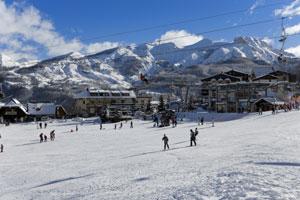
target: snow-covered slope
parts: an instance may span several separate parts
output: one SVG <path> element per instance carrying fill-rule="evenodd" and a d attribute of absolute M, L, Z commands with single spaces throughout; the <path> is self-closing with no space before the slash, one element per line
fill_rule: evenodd
<path fill-rule="evenodd" d="M 100 131 L 98 123 L 90 120 L 84 122 L 70 121 L 66 122 L 60 121 L 49 123 L 47 129 L 40 130 L 36 128 L 36 124 L 19 124 L 1 128 L 1 136 L 0 143 L 4 143 L 4 153 L 0 153 L 0 199 L 10 200 L 21 199 L 102 199 L 125 200 L 158 199 L 162 200 L 223 199 L 300 199 L 300 144 L 299 123 L 300 111 L 295 111 L 288 113 L 282 113 L 275 115 L 266 112 L 262 115 L 222 114 L 215 116 L 216 122 L 214 128 L 209 121 L 203 126 L 198 127 L 199 131 L 196 147 L 189 147 L 189 130 L 197 127 L 197 122 L 180 122 L 177 128 L 153 128 L 152 122 L 142 121 L 134 121 L 134 129 L 129 128 L 129 123 L 124 123 L 122 129 L 114 130 L 114 124 L 103 124 L 105 129 Z M 49 141 L 40 144 L 38 135 L 42 132 L 48 135 L 51 130 L 56 130 L 56 138 L 54 142 Z M 162 151 L 163 145 L 161 139 L 164 133 L 169 137 L 170 151 Z M 234 118 L 240 118 L 233 121 L 218 122 L 218 119 Z M 71 133 L 70 129 L 74 129 L 77 123 L 80 131 Z"/>

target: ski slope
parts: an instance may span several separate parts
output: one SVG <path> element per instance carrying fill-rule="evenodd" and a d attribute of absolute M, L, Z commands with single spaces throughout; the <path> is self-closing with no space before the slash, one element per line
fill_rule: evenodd
<path fill-rule="evenodd" d="M 240 119 L 231 121 L 215 122 L 215 128 L 209 122 L 202 126 L 198 126 L 199 130 L 196 147 L 189 147 L 189 129 L 197 127 L 197 122 L 180 122 L 177 128 L 152 128 L 153 122 L 135 120 L 133 129 L 129 128 L 129 123 L 124 122 L 122 130 L 113 130 L 114 124 L 104 124 L 105 130 L 99 130 L 99 125 L 92 120 L 88 120 L 80 124 L 75 121 L 56 121 L 48 124 L 48 129 L 37 129 L 35 123 L 14 125 L 0 128 L 2 137 L 1 141 L 5 146 L 4 153 L 0 153 L 0 199 L 6 200 L 17 199 L 127 199 L 135 200 L 148 199 L 172 200 L 183 199 L 300 199 L 300 110 L 287 113 L 280 113 L 276 115 L 267 112 L 260 116 L 254 114 L 246 116 L 242 115 Z M 43 132 L 48 134 L 52 129 L 56 129 L 56 140 L 52 142 L 39 143 L 39 133 Z M 169 137 L 170 150 L 162 152 L 163 144 L 161 140 L 164 133 Z M 77 123 L 80 131 L 71 133 L 70 129 L 74 129 Z"/>

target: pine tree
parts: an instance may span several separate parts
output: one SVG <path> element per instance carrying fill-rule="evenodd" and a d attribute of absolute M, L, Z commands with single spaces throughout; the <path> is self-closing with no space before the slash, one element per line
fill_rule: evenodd
<path fill-rule="evenodd" d="M 146 111 L 149 112 L 151 111 L 151 100 L 149 99 L 146 106 Z"/>
<path fill-rule="evenodd" d="M 159 100 L 158 110 L 160 111 L 165 110 L 164 100 L 162 95 L 160 95 Z"/>

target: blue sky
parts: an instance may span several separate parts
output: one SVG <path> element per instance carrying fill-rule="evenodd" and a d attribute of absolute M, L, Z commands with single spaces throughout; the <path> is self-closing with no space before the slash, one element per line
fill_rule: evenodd
<path fill-rule="evenodd" d="M 240 28 L 232 30 L 206 34 L 197 37 L 197 34 L 208 30 L 254 22 L 262 20 L 273 19 L 280 17 L 280 15 L 275 16 L 274 11 L 278 9 L 286 8 L 291 4 L 291 0 L 188 0 L 75 0 L 53 0 L 49 1 L 39 0 L 26 0 L 22 1 L 0 0 L 0 15 L 4 13 L 7 19 L 7 24 L 0 22 L 0 26 L 6 27 L 11 25 L 16 27 L 6 33 L 0 33 L 0 51 L 10 55 L 16 59 L 20 59 L 22 56 L 28 59 L 39 59 L 61 54 L 70 51 L 80 51 L 85 53 L 100 50 L 121 44 L 141 43 L 153 41 L 164 35 L 164 38 L 185 34 L 191 34 L 191 42 L 203 37 L 215 40 L 220 40 L 231 41 L 234 37 L 239 36 L 272 37 L 280 35 L 280 21 L 275 21 L 270 23 Z M 207 20 L 177 25 L 141 32 L 127 34 L 104 38 L 96 38 L 105 35 L 180 21 L 214 15 L 241 9 L 250 9 L 246 12 L 230 15 Z M 287 44 L 287 48 L 296 47 L 300 44 L 300 36 L 290 37 Z M 293 16 L 285 21 L 286 26 L 291 26 L 298 25 L 300 21 L 298 16 Z M 257 9 L 255 5 L 260 6 L 279 2 L 283 4 L 260 9 Z M 300 2 L 297 0 L 294 6 L 295 10 L 300 7 Z M 274 46 L 280 45 L 274 40 L 272 42 Z M 15 20 L 10 20 L 15 14 Z M 10 44 L 10 41 L 15 41 L 15 44 Z M 163 35 L 170 30 L 170 34 Z M 189 38 L 181 43 L 187 42 Z M 61 45 L 58 49 L 57 45 Z"/>

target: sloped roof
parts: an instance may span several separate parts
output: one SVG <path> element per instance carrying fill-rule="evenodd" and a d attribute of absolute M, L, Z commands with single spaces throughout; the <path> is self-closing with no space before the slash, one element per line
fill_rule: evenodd
<path fill-rule="evenodd" d="M 258 102 L 263 100 L 273 105 L 282 105 L 286 103 L 282 101 L 278 101 L 276 98 L 268 97 L 264 97 L 266 98 L 261 98 L 256 101 L 255 100 L 255 104 Z"/>
<path fill-rule="evenodd" d="M 88 90 L 85 90 L 75 95 L 74 96 L 75 99 L 88 98 L 121 98 L 119 97 L 126 98 L 136 98 L 136 95 L 134 91 L 128 90 L 103 90 L 92 89 Z M 96 95 L 90 95 L 93 94 L 99 94 L 101 93 L 107 93 L 110 95 L 106 96 Z M 127 93 L 128 95 L 129 96 L 124 96 L 123 93 Z M 115 96 L 111 95 L 114 94 L 121 94 L 117 96 Z"/>
<path fill-rule="evenodd" d="M 235 74 L 239 75 L 240 76 L 249 76 L 249 74 L 236 70 L 232 69 L 230 70 L 225 72 L 225 74 L 231 75 L 232 73 Z"/>
<path fill-rule="evenodd" d="M 279 78 L 273 75 L 267 74 L 262 76 L 261 76 L 254 79 L 252 80 L 254 81 L 264 79 L 277 79 Z"/>
<path fill-rule="evenodd" d="M 290 73 L 283 71 L 279 70 L 275 70 L 277 71 L 274 71 L 268 74 L 271 75 L 275 76 L 284 75 L 290 75 Z"/>
<path fill-rule="evenodd" d="M 28 113 L 31 115 L 55 115 L 56 111 L 56 107 L 58 107 L 53 103 L 28 103 L 27 105 L 28 109 Z"/>
<path fill-rule="evenodd" d="M 207 78 L 205 78 L 201 80 L 202 82 L 209 81 L 213 80 L 213 79 L 217 80 L 222 79 L 224 80 L 228 78 L 229 79 L 232 81 L 240 81 L 242 80 L 238 77 L 237 77 L 223 73 L 219 73 L 221 74 L 218 74 L 211 76 Z"/>
<path fill-rule="evenodd" d="M 20 101 L 14 98 L 10 98 L 12 99 L 5 99 L 7 100 L 1 103 L 3 105 L 0 107 L 19 107 L 24 113 L 28 114 L 26 109 L 24 105 L 20 103 Z"/>

